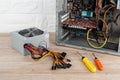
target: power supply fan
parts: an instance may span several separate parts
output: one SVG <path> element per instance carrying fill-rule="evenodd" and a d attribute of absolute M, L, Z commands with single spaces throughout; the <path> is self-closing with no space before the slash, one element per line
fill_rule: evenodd
<path fill-rule="evenodd" d="M 44 32 L 41 30 L 34 28 L 28 28 L 30 29 L 25 29 L 21 31 L 19 31 L 19 35 L 20 34 L 23 36 L 27 37 L 31 37 L 43 34 Z"/>

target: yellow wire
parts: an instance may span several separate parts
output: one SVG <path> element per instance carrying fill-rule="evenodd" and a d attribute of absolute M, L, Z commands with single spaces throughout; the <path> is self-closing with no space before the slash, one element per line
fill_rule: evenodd
<path fill-rule="evenodd" d="M 98 3 L 100 9 L 102 9 L 102 1 L 104 0 L 99 0 Z"/>
<path fill-rule="evenodd" d="M 96 46 L 92 44 L 91 43 L 89 40 L 89 35 L 92 30 L 93 29 L 89 29 L 87 33 L 87 40 L 89 45 L 94 48 L 100 48 L 104 47 L 108 40 L 108 39 L 104 34 L 105 39 L 104 43 L 102 45 L 98 46 Z M 106 28 L 106 32 L 108 32 L 108 25 L 102 20 L 100 20 L 104 23 L 103 26 L 104 24 Z"/>
<path fill-rule="evenodd" d="M 87 33 L 87 40 L 89 45 L 94 48 L 100 48 L 104 47 L 108 40 L 107 36 L 104 35 L 105 40 L 103 44 L 100 46 L 94 46 L 94 45 L 90 43 L 89 39 L 89 35 L 92 30 L 93 29 L 89 29 Z M 110 7 L 105 11 L 103 20 L 101 19 L 100 19 L 104 24 L 102 25 L 105 25 L 107 34 L 108 32 L 108 26 L 105 20 L 106 20 L 106 16 L 108 11 L 112 8 L 116 6 L 112 5 L 110 6 L 112 7 Z M 98 15 L 96 15 L 97 18 L 96 19 L 98 20 Z M 100 3 L 99 4 L 100 6 Z M 101 5 L 102 5 L 102 4 L 101 3 Z"/>
<path fill-rule="evenodd" d="M 89 45 L 94 48 L 100 48 L 104 47 L 107 42 L 107 40 L 108 40 L 106 36 L 104 43 L 100 46 L 94 46 L 94 45 L 90 43 L 89 38 L 89 36 L 88 36 L 91 30 L 92 32 L 92 29 L 91 29 L 89 29 L 87 33 L 87 40 Z"/>
<path fill-rule="evenodd" d="M 110 6 L 105 12 L 104 15 L 104 19 L 102 20 L 106 20 L 106 16 L 108 11 L 112 8 L 116 6 L 112 5 L 111 4 L 111 8 Z"/>
<path fill-rule="evenodd" d="M 51 53 L 52 52 L 48 52 L 48 53 L 44 55 L 39 59 L 37 60 L 40 61 L 44 59 L 44 58 L 48 56 L 52 56 Z"/>

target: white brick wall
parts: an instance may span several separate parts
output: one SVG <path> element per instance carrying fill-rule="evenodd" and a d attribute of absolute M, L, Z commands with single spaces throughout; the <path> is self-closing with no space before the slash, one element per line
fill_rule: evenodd
<path fill-rule="evenodd" d="M 55 0 L 0 0 L 0 32 L 9 32 L 22 29 L 31 27 L 35 26 L 46 31 L 55 31 L 55 12 L 56 4 Z"/>

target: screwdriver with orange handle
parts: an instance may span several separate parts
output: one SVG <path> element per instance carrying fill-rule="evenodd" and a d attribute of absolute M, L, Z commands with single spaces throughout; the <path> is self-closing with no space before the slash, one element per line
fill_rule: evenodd
<path fill-rule="evenodd" d="M 93 56 L 95 57 L 95 62 L 97 66 L 97 68 L 101 71 L 105 70 L 104 69 L 104 68 L 101 62 L 96 56 L 93 52 Z"/>
<path fill-rule="evenodd" d="M 83 56 L 78 52 L 77 53 L 82 57 L 82 61 L 89 70 L 90 72 L 95 73 L 96 72 L 96 68 L 93 64 L 87 57 Z"/>

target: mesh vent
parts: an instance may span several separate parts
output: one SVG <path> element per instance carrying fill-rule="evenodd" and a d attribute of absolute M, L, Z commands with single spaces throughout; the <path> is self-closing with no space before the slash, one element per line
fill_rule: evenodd
<path fill-rule="evenodd" d="M 44 32 L 43 31 L 36 28 L 28 28 L 30 29 L 25 29 L 21 31 L 19 31 L 19 34 L 26 37 L 31 37 L 43 34 Z"/>

